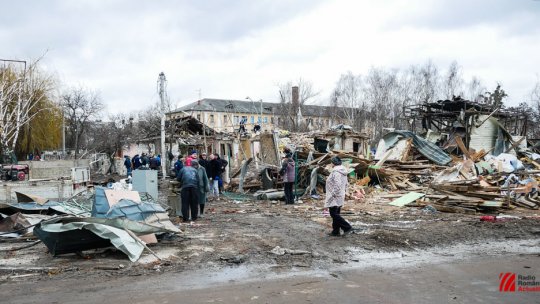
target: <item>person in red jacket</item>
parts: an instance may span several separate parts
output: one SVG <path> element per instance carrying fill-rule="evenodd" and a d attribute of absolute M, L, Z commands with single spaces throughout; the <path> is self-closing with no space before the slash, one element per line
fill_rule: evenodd
<path fill-rule="evenodd" d="M 191 153 L 187 158 L 186 156 L 185 165 L 187 166 L 191 166 L 191 162 L 194 160 L 197 160 L 197 152 L 195 151 L 191 151 Z"/>

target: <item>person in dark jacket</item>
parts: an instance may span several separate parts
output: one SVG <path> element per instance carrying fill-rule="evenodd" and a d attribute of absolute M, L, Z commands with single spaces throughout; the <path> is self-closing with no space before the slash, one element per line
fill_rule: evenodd
<path fill-rule="evenodd" d="M 293 187 L 295 180 L 295 163 L 290 152 L 285 154 L 285 158 L 282 161 L 282 166 L 279 172 L 281 176 L 283 176 L 284 189 L 285 195 L 285 204 L 294 204 L 294 200 Z"/>
<path fill-rule="evenodd" d="M 128 177 L 132 175 L 132 164 L 130 159 L 128 155 L 125 155 L 124 158 L 124 166 L 125 166 L 127 171 L 127 175 Z"/>
<path fill-rule="evenodd" d="M 223 176 L 226 170 L 227 164 L 228 166 L 228 161 L 224 159 L 220 158 L 219 154 L 216 153 L 215 155 L 219 162 L 220 166 L 219 176 L 218 185 L 219 189 L 219 193 L 222 193 L 223 191 Z"/>
<path fill-rule="evenodd" d="M 206 202 L 206 196 L 209 191 L 209 181 L 205 168 L 199 165 L 199 163 L 195 161 L 196 162 L 192 162 L 192 167 L 196 169 L 197 169 L 198 175 L 198 188 L 199 192 L 198 195 L 199 208 L 200 212 L 199 213 L 199 217 L 202 217 L 204 213 L 204 209 Z"/>
<path fill-rule="evenodd" d="M 159 168 L 158 159 L 155 157 L 151 157 L 149 160 L 149 166 L 151 170 L 158 170 Z"/>
<path fill-rule="evenodd" d="M 141 160 L 141 162 L 142 166 L 147 167 L 149 164 L 149 159 L 146 153 L 142 153 Z"/>
<path fill-rule="evenodd" d="M 180 154 L 174 164 L 175 174 L 176 177 L 179 176 L 180 171 L 184 166 L 184 165 L 181 158 L 180 159 Z"/>
<path fill-rule="evenodd" d="M 133 157 L 132 162 L 134 171 L 135 170 L 140 168 L 142 164 L 140 159 L 139 154 L 137 154 Z"/>
<path fill-rule="evenodd" d="M 221 164 L 215 154 L 211 154 L 210 156 L 211 158 L 207 166 L 208 166 L 208 176 L 211 181 L 211 192 L 214 198 L 219 198 L 219 181 L 221 169 Z"/>
<path fill-rule="evenodd" d="M 200 156 L 198 161 L 200 166 L 203 167 L 206 171 L 206 168 L 208 164 L 209 161 L 207 159 L 207 154 L 203 152 Z"/>
<path fill-rule="evenodd" d="M 175 178 L 181 183 L 181 205 L 182 215 L 184 222 L 189 221 L 189 215 L 191 210 L 191 220 L 195 221 L 197 218 L 199 206 L 198 196 L 199 188 L 198 170 L 191 166 L 184 166 L 180 171 L 178 176 Z"/>

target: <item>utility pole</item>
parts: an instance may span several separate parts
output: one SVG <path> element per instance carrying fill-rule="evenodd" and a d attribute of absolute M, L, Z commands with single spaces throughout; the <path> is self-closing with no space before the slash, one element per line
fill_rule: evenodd
<path fill-rule="evenodd" d="M 205 111 L 202 110 L 202 108 L 199 108 L 199 112 L 201 116 L 202 114 L 201 121 L 201 122 L 203 126 L 203 137 L 204 153 L 208 153 L 207 149 L 206 132 L 206 115 Z M 196 90 L 198 93 L 198 104 L 200 105 L 202 100 L 201 99 L 201 94 L 202 90 L 200 89 Z M 200 154 L 202 153 L 197 153 Z"/>
<path fill-rule="evenodd" d="M 66 154 L 65 137 L 65 111 L 66 110 L 62 109 L 62 144 L 62 159 L 65 159 Z"/>
<path fill-rule="evenodd" d="M 164 72 L 160 72 L 158 80 L 158 92 L 160 97 L 161 105 L 161 162 L 162 176 L 164 180 L 166 176 L 166 162 L 168 158 L 165 149 L 165 117 L 166 109 L 165 105 L 166 93 L 166 85 L 167 81 Z"/>

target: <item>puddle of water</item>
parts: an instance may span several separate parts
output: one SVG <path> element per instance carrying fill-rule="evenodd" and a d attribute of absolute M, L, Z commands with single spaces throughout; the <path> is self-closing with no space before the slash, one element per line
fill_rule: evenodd
<path fill-rule="evenodd" d="M 520 240 L 516 241 L 493 242 L 480 245 L 476 244 L 463 244 L 447 247 L 433 248 L 426 250 L 387 252 L 375 252 L 353 247 L 348 247 L 347 264 L 321 264 L 318 268 L 306 270 L 297 267 L 289 268 L 282 265 L 271 265 L 267 264 L 253 265 L 243 265 L 233 266 L 189 274 L 189 285 L 177 286 L 177 285 L 169 287 L 175 289 L 193 288 L 197 289 L 220 284 L 228 284 L 238 282 L 244 283 L 265 280 L 276 280 L 288 278 L 309 276 L 315 278 L 328 277 L 331 272 L 379 267 L 385 269 L 389 268 L 393 269 L 417 266 L 423 264 L 438 264 L 480 255 L 487 256 L 495 256 L 503 254 L 527 254 L 540 252 L 540 243 L 535 240 Z M 177 273 L 174 281 L 179 279 Z"/>
<path fill-rule="evenodd" d="M 415 220 L 413 221 L 388 221 L 381 223 L 368 223 L 360 221 L 355 221 L 350 224 L 354 227 L 387 227 L 391 228 L 410 229 L 415 229 L 420 222 L 425 222 L 425 220 Z"/>

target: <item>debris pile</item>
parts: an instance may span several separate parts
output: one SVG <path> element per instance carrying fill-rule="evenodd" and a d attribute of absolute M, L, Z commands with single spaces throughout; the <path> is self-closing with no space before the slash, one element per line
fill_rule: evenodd
<path fill-rule="evenodd" d="M 375 150 L 371 150 L 367 144 L 368 137 L 352 130 L 350 126 L 338 125 L 325 132 L 320 131 L 305 133 L 280 132 L 280 152 L 286 148 L 294 151 L 293 157 L 296 164 L 296 175 L 295 192 L 296 198 L 324 199 L 325 181 L 332 169 L 331 158 L 337 156 L 341 158 L 344 166 L 350 170 L 347 200 L 362 201 L 368 198 L 379 203 L 385 202 L 395 206 L 425 207 L 444 212 L 473 213 L 479 212 L 490 213 L 502 212 L 516 208 L 538 209 L 540 205 L 538 193 L 538 182 L 540 178 L 540 154 L 535 153 L 534 147 L 527 148 L 526 136 L 512 136 L 501 123 L 519 125 L 520 121 L 515 119 L 510 111 L 457 98 L 427 105 L 430 111 L 424 111 L 420 108 L 412 110 L 422 119 L 423 133 L 393 129 L 382 137 Z M 251 192 L 257 199 L 278 200 L 283 198 L 281 178 L 278 173 L 280 163 L 260 165 L 250 157 L 233 175 L 228 190 L 244 193 Z"/>
<path fill-rule="evenodd" d="M 158 238 L 166 234 L 174 234 L 182 232 L 169 220 L 167 210 L 155 202 L 145 194 L 134 191 L 109 189 L 97 187 L 93 190 L 85 191 L 63 202 L 56 202 L 35 196 L 17 193 L 18 202 L 1 206 L 2 213 L 13 213 L 4 216 L 0 223 L 0 236 L 16 238 L 32 236 L 32 234 L 45 244 L 52 255 L 58 255 L 68 253 L 75 253 L 87 250 L 100 248 L 113 247 L 126 254 L 131 261 L 137 261 L 145 248 L 153 254 L 147 244 L 158 243 Z"/>

